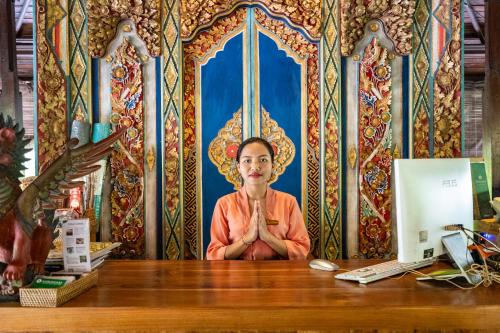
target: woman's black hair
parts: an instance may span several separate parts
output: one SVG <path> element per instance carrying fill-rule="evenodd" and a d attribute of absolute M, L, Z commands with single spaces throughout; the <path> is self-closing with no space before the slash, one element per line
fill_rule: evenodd
<path fill-rule="evenodd" d="M 271 144 L 266 140 L 262 138 L 258 137 L 252 137 L 243 141 L 239 146 L 237 152 L 236 160 L 239 164 L 240 160 L 241 152 L 246 145 L 253 143 L 260 143 L 266 147 L 271 157 L 271 161 L 274 162 L 274 150 Z"/>

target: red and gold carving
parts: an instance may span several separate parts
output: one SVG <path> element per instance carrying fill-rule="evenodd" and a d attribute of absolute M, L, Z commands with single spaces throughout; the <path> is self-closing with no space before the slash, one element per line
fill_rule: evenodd
<path fill-rule="evenodd" d="M 180 171 L 179 164 L 180 160 L 179 155 L 181 148 L 179 144 L 179 129 L 176 118 L 173 113 L 170 113 L 166 120 L 165 136 L 166 135 L 165 141 L 166 145 L 165 150 L 165 177 L 166 175 L 165 184 L 166 190 L 165 195 L 166 207 L 171 217 L 174 215 L 179 203 L 179 169 Z"/>
<path fill-rule="evenodd" d="M 448 45 L 443 56 L 434 81 L 434 157 L 461 157 L 461 72 L 462 68 L 461 63 L 461 26 L 460 7 L 461 5 L 459 0 L 452 0 L 453 7 L 451 11 L 452 27 L 451 40 Z"/>
<path fill-rule="evenodd" d="M 414 123 L 414 135 L 413 139 L 414 149 L 414 154 L 413 154 L 415 158 L 430 158 L 429 137 L 429 119 L 423 105 L 421 106 Z"/>
<path fill-rule="evenodd" d="M 113 126 L 127 127 L 126 135 L 119 140 L 119 148 L 114 150 L 111 157 L 111 166 L 113 182 L 113 189 L 111 194 L 112 210 L 112 233 L 115 240 L 121 242 L 120 253 L 121 257 L 141 258 L 144 254 L 144 204 L 143 200 L 144 178 L 144 122 L 142 65 L 139 60 L 135 49 L 126 39 L 116 52 L 111 71 L 111 97 L 112 111 L 110 119 Z"/>
<path fill-rule="evenodd" d="M 388 51 L 379 44 L 377 39 L 373 39 L 371 43 L 365 49 L 363 58 L 360 64 L 359 85 L 359 126 L 358 133 L 359 161 L 358 166 L 359 170 L 359 252 L 369 258 L 382 258 L 389 254 L 391 249 L 391 185 L 392 147 L 391 112 L 390 108 L 391 100 L 391 69 L 388 59 Z"/>
<path fill-rule="evenodd" d="M 339 151 L 338 124 L 332 112 L 326 122 L 325 145 L 325 176 L 326 180 L 325 193 L 325 199 L 326 207 L 332 214 L 337 207 L 339 200 L 338 188 L 339 182 L 339 167 L 338 163 L 339 159 L 338 155 Z"/>
<path fill-rule="evenodd" d="M 161 51 L 160 44 L 160 33 L 161 29 L 160 12 L 160 0 L 154 0 L 90 0 L 87 4 L 88 11 L 89 47 L 89 51 L 92 57 L 102 57 L 109 43 L 115 35 L 117 26 L 120 21 L 126 19 L 131 19 L 136 25 L 138 34 L 146 44 L 150 55 L 155 56 L 159 56 Z"/>
<path fill-rule="evenodd" d="M 356 44 L 364 34 L 364 28 L 367 22 L 373 19 L 380 19 L 384 24 L 387 34 L 394 42 L 397 53 L 401 55 L 406 55 L 410 54 L 412 47 L 412 34 L 413 14 L 415 10 L 415 0 L 402 1 L 398 0 L 373 0 L 361 1 L 341 0 L 341 51 L 343 56 L 348 56 L 352 54 Z"/>
<path fill-rule="evenodd" d="M 46 38 L 46 30 L 47 8 L 43 5 L 37 2 L 37 23 L 36 27 L 37 41 L 36 73 L 37 77 L 37 118 L 38 126 L 37 130 L 38 136 L 38 168 L 40 172 L 46 169 L 58 156 L 64 152 L 67 139 L 67 132 L 66 113 L 67 109 L 66 92 L 66 81 L 65 76 L 57 60 L 55 55 Z"/>
<path fill-rule="evenodd" d="M 210 1 L 194 0 L 181 0 L 181 36 L 188 39 L 193 37 L 197 30 L 203 27 L 207 27 L 219 17 L 226 15 L 239 5 L 246 4 L 262 4 L 274 15 L 284 17 L 296 25 L 301 27 L 313 38 L 320 38 L 321 32 L 321 0 L 289 0 L 285 1 L 267 0 L 214 0 Z"/>

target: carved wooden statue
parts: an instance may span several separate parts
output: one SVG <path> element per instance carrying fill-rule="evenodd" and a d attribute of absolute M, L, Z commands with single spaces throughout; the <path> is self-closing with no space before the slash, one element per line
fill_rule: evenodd
<path fill-rule="evenodd" d="M 54 224 L 52 220 L 55 207 L 51 201 L 65 196 L 63 190 L 83 185 L 76 179 L 98 170 L 99 166 L 93 165 L 112 151 L 112 145 L 121 135 L 123 131 L 117 131 L 106 139 L 95 144 L 91 143 L 76 149 L 78 139 L 71 139 L 67 144 L 65 151 L 23 191 L 21 191 L 19 179 L 25 158 L 27 140 L 23 140 L 24 130 L 9 117 L 5 119 L 0 113 L 0 274 L 0 299 L 10 299 L 17 293 L 17 287 L 30 282 L 34 275 L 44 272 L 44 264 L 51 246 L 53 237 Z"/>

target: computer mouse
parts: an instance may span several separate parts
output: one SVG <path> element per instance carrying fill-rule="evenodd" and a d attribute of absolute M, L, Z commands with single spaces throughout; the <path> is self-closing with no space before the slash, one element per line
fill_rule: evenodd
<path fill-rule="evenodd" d="M 328 271 L 334 271 L 338 269 L 339 267 L 338 265 L 325 259 L 314 259 L 309 262 L 309 267 L 314 269 Z"/>

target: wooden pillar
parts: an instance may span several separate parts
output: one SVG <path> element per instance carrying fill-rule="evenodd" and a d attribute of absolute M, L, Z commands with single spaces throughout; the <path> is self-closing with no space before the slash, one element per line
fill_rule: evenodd
<path fill-rule="evenodd" d="M 487 0 L 485 3 L 486 23 L 485 21 L 486 39 L 486 54 L 484 103 L 483 118 L 484 125 L 483 142 L 485 160 L 490 162 L 492 180 L 493 196 L 496 197 L 500 196 L 500 37 L 500 0 Z"/>
<path fill-rule="evenodd" d="M 22 124 L 21 96 L 19 90 L 17 75 L 16 45 L 15 30 L 15 20 L 14 5 L 12 0 L 0 0 L 0 78 L 1 82 L 0 105 L 0 112 L 5 115 L 9 115 Z"/>

